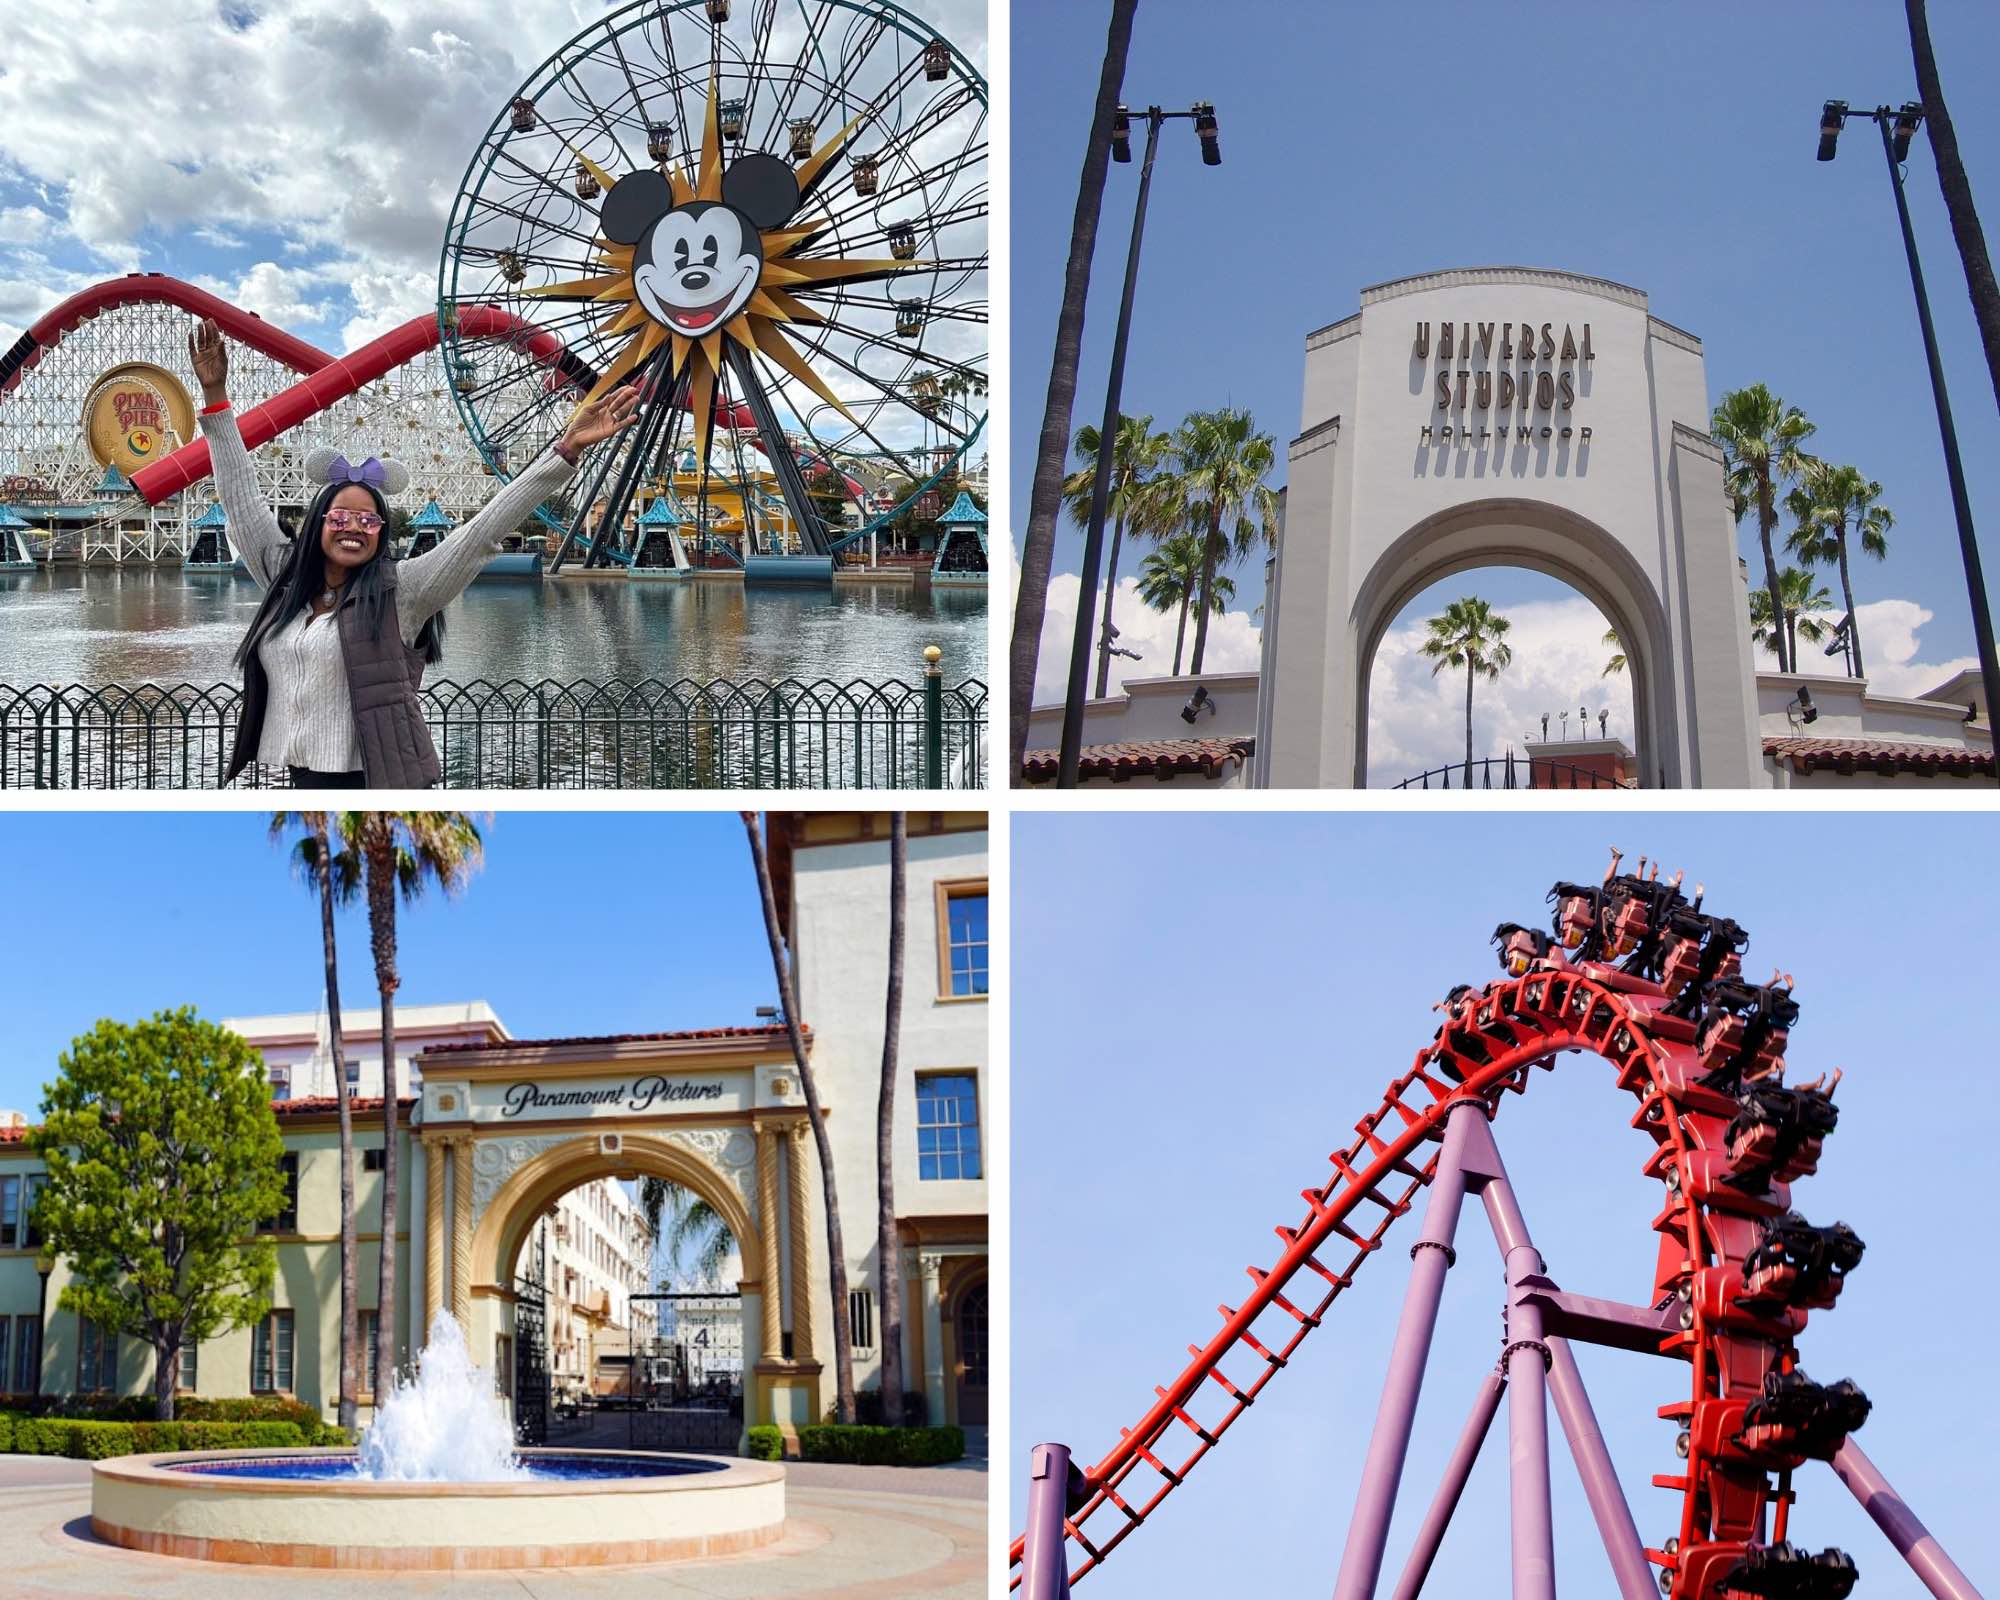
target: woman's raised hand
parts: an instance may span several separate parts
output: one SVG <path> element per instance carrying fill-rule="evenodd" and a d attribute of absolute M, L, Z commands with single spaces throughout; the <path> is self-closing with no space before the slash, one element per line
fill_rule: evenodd
<path fill-rule="evenodd" d="M 218 326 L 212 318 L 203 318 L 189 337 L 189 353 L 194 372 L 204 391 L 205 403 L 212 405 L 225 401 L 228 359 L 226 344 Z"/>
<path fill-rule="evenodd" d="M 638 385 L 628 384 L 614 389 L 603 396 L 580 407 L 571 419 L 563 436 L 563 442 L 578 452 L 588 448 L 635 422 L 640 395 Z"/>

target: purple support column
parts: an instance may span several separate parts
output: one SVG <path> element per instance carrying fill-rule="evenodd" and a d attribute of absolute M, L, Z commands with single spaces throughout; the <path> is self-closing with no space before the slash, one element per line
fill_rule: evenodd
<path fill-rule="evenodd" d="M 1452 1257 L 1451 1246 L 1464 1192 L 1462 1165 L 1468 1138 L 1475 1129 L 1484 1130 L 1487 1115 L 1482 1103 L 1467 1100 L 1449 1113 L 1419 1241 L 1413 1246 L 1410 1279 L 1334 1593 L 1336 1600 L 1373 1600 L 1446 1273 Z"/>
<path fill-rule="evenodd" d="M 1598 1425 L 1573 1354 L 1566 1340 L 1550 1337 L 1549 1388 L 1614 1573 L 1623 1600 L 1654 1600 L 1656 1581 Z"/>
<path fill-rule="evenodd" d="M 1467 1158 L 1468 1173 L 1483 1176 L 1482 1198 L 1506 1264 L 1508 1289 L 1507 1344 L 1503 1365 L 1509 1386 L 1513 1600 L 1554 1600 L 1553 1539 L 1545 1382 L 1548 1359 L 1540 1308 L 1523 1292 L 1543 1274 L 1543 1262 L 1533 1246 L 1488 1128 L 1482 1124 Z"/>
<path fill-rule="evenodd" d="M 1027 1521 L 1024 1535 L 1022 1600 L 1068 1600 L 1069 1594 L 1064 1546 L 1064 1525 L 1071 1472 L 1070 1450 L 1062 1444 L 1040 1444 L 1032 1449 Z"/>
<path fill-rule="evenodd" d="M 1500 1402 L 1506 1381 L 1497 1370 L 1487 1373 L 1455 1449 L 1394 1592 L 1393 1600 L 1417 1600 Z"/>
<path fill-rule="evenodd" d="M 1833 1469 L 1937 1600 L 1980 1600 L 1979 1593 L 1869 1459 L 1849 1437 L 1832 1458 Z"/>

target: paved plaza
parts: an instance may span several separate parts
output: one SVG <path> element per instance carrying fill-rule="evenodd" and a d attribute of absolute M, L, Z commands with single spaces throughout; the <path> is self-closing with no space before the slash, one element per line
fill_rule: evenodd
<path fill-rule="evenodd" d="M 788 1521 L 782 1542 L 753 1554 L 666 1565 L 463 1574 L 315 1574 L 277 1568 L 217 1564 L 137 1554 L 96 1541 L 89 1528 L 89 1463 L 56 1458 L 0 1456 L 0 1598 L 15 1600 L 255 1600 L 275 1594 L 407 1600 L 448 1595 L 454 1600 L 553 1600 L 557 1596 L 599 1600 L 753 1600 L 782 1597 L 968 1600 L 985 1594 L 986 1474 L 974 1466 L 918 1470 L 802 1464 L 788 1469 Z"/>

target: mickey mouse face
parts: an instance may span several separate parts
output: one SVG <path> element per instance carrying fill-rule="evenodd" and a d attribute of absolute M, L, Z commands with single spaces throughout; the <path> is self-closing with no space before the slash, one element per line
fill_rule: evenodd
<path fill-rule="evenodd" d="M 633 281 L 640 302 L 651 316 L 686 337 L 699 338 L 713 331 L 743 308 L 755 290 L 764 260 L 759 233 L 727 205 L 710 202 L 673 209 L 652 226 L 636 251 Z"/>
<path fill-rule="evenodd" d="M 801 197 L 795 173 L 781 158 L 759 153 L 743 156 L 723 174 L 721 202 L 697 200 L 675 205 L 670 182 L 657 171 L 643 171 L 622 177 L 607 194 L 599 219 L 606 239 L 634 246 L 633 283 L 639 302 L 652 318 L 687 338 L 699 338 L 711 334 L 742 310 L 756 290 L 764 260 L 760 230 L 779 227 L 797 210 Z"/>

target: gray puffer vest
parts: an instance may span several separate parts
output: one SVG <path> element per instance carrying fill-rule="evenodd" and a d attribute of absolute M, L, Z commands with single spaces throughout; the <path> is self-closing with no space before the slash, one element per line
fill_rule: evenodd
<path fill-rule="evenodd" d="M 391 559 L 379 578 L 383 596 L 379 636 L 371 638 L 363 627 L 352 596 L 344 593 L 336 609 L 343 657 L 365 782 L 369 788 L 423 789 L 435 786 L 441 780 L 441 764 L 423 717 L 418 695 L 426 663 L 421 652 L 403 643 L 397 609 L 395 564 Z M 252 651 L 244 664 L 244 690 L 231 758 L 224 783 L 230 782 L 257 757 L 270 686 L 258 651 Z"/>

